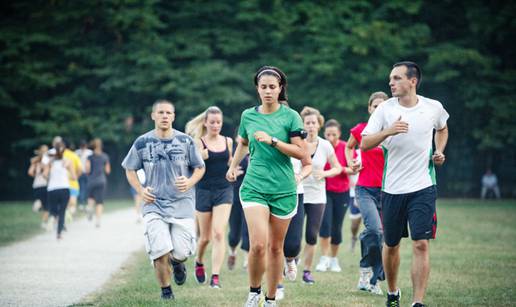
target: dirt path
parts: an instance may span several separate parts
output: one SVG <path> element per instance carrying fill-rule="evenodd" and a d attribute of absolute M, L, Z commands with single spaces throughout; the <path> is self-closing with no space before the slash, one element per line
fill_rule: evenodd
<path fill-rule="evenodd" d="M 143 249 L 142 224 L 137 224 L 133 209 L 125 209 L 104 215 L 101 228 L 95 228 L 94 223 L 83 219 L 74 222 L 68 226 L 68 231 L 63 233 L 63 240 L 57 241 L 55 231 L 45 233 L 24 241 L 0 248 L 0 306 L 65 306 L 79 302 L 84 296 L 101 288 L 114 272 L 119 270 L 124 261 L 135 251 Z"/>

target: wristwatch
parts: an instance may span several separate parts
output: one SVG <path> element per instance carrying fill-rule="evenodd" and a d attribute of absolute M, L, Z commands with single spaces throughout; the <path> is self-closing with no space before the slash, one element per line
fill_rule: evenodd
<path fill-rule="evenodd" d="M 271 143 L 270 145 L 271 147 L 275 147 L 277 145 L 278 139 L 276 137 L 272 137 L 271 139 Z"/>

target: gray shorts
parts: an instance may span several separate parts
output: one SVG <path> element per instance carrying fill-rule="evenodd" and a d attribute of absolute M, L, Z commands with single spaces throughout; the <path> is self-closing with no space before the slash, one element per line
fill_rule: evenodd
<path fill-rule="evenodd" d="M 196 190 L 196 210 L 202 212 L 212 212 L 213 207 L 223 204 L 231 204 L 233 200 L 233 185 L 229 185 L 223 188 L 219 188 L 205 189 L 197 187 Z"/>
<path fill-rule="evenodd" d="M 165 218 L 155 213 L 150 213 L 143 216 L 145 230 L 144 235 L 145 243 L 145 247 L 151 261 L 171 252 L 173 258 L 179 261 L 184 261 L 188 257 L 195 253 L 196 245 L 196 239 L 195 220 L 190 218 L 179 219 L 173 218 Z"/>

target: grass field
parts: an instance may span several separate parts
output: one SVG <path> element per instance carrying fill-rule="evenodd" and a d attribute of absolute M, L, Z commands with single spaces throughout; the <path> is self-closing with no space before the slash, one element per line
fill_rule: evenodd
<path fill-rule="evenodd" d="M 44 232 L 44 230 L 40 227 L 41 221 L 41 214 L 32 211 L 32 202 L 0 202 L 0 247 L 10 243 L 25 239 L 36 234 Z M 105 207 L 105 212 L 109 212 L 123 208 L 127 208 L 132 206 L 132 202 L 125 200 L 107 200 Z M 78 212 L 76 218 L 80 219 L 85 217 L 84 212 Z"/>
<path fill-rule="evenodd" d="M 516 300 L 516 224 L 516 201 L 482 202 L 475 200 L 439 200 L 438 205 L 439 224 L 437 240 L 431 242 L 431 257 L 432 269 L 425 303 L 430 306 L 511 306 Z M 248 289 L 247 274 L 241 267 L 242 257 L 238 259 L 237 268 L 233 271 L 228 271 L 225 266 L 221 273 L 222 290 L 215 290 L 206 285 L 196 285 L 193 276 L 193 259 L 188 260 L 188 279 L 185 285 L 179 287 L 172 285 L 177 299 L 173 303 L 159 301 L 160 291 L 153 272 L 145 253 L 141 251 L 132 256 L 123 267 L 101 291 L 86 298 L 80 306 L 242 306 L 247 296 Z M 295 282 L 286 282 L 286 298 L 280 302 L 280 306 L 383 306 L 386 302 L 384 296 L 376 296 L 356 290 L 358 275 L 359 250 L 353 255 L 348 252 L 349 236 L 349 221 L 346 217 L 344 229 L 345 243 L 340 253 L 342 273 L 313 273 L 317 284 L 310 286 L 302 284 L 299 280 Z M 411 259 L 410 241 L 403 239 L 399 285 L 402 291 L 402 306 L 411 306 L 411 285 L 409 272 Z M 385 291 L 386 286 L 383 282 L 382 287 Z"/>

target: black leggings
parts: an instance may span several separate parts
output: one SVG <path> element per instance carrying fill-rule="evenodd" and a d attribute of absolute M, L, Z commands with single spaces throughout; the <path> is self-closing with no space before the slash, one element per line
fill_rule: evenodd
<path fill-rule="evenodd" d="M 331 245 L 339 245 L 342 241 L 342 227 L 344 219 L 348 206 L 349 200 L 350 200 L 348 191 L 344 192 L 336 192 L 326 191 L 327 199 L 327 203 L 324 211 L 324 215 L 320 229 L 319 233 L 320 237 L 325 238 L 331 237 Z"/>
<path fill-rule="evenodd" d="M 304 214 L 303 198 L 303 194 L 298 194 L 298 201 L 297 212 L 291 220 L 288 228 L 284 243 L 284 251 L 285 257 L 292 258 L 297 257 L 301 249 L 301 244 L 303 228 Z"/>
<path fill-rule="evenodd" d="M 60 189 L 48 191 L 48 202 L 50 209 L 50 214 L 54 216 L 58 219 L 58 223 L 57 234 L 60 235 L 64 227 L 65 213 L 70 196 L 70 192 L 68 188 L 66 189 Z"/>
<path fill-rule="evenodd" d="M 305 212 L 307 219 L 306 218 L 305 236 L 305 240 L 307 244 L 314 245 L 317 243 L 317 238 L 320 228 L 325 207 L 325 204 L 315 204 L 305 203 L 304 206 Z"/>
<path fill-rule="evenodd" d="M 231 211 L 229 221 L 229 229 L 228 238 L 229 246 L 233 248 L 237 246 L 241 238 L 242 242 L 241 245 L 241 249 L 248 252 L 249 250 L 249 239 L 247 226 L 242 206 L 240 200 L 239 195 L 239 191 L 240 185 L 235 184 L 234 188 L 233 199 L 233 204 L 231 207 Z"/>

